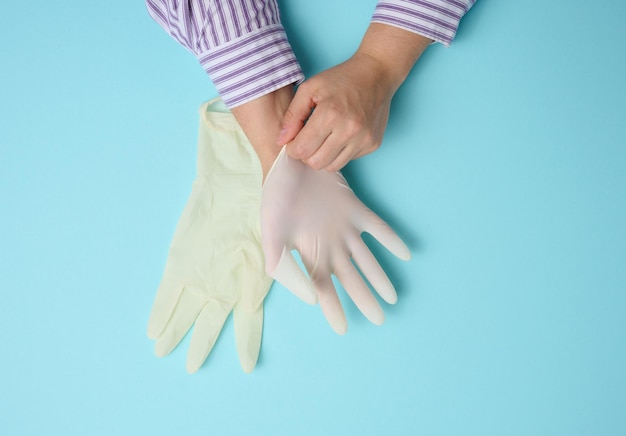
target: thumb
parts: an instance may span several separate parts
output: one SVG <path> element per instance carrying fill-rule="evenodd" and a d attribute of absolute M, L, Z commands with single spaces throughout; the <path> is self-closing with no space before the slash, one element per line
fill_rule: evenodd
<path fill-rule="evenodd" d="M 262 209 L 262 218 L 261 243 L 265 261 L 265 270 L 267 275 L 271 276 L 278 265 L 284 251 L 286 251 L 286 237 L 284 233 L 281 229 L 276 228 L 275 221 L 266 218 L 269 213 L 264 214 Z M 268 222 L 273 224 L 266 224 Z"/>
<path fill-rule="evenodd" d="M 314 100 L 314 95 L 305 82 L 304 84 L 300 86 L 286 111 L 283 117 L 282 124 L 282 129 L 277 140 L 278 145 L 282 146 L 288 143 L 294 139 L 303 127 L 310 115 L 316 104 Z"/>

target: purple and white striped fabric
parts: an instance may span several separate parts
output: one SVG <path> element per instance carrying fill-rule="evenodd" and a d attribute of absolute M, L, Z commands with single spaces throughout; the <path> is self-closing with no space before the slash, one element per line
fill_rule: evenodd
<path fill-rule="evenodd" d="M 207 72 L 227 106 L 233 108 L 280 88 L 304 80 L 304 75 L 287 39 L 280 17 L 276 0 L 146 0 L 148 11 L 152 18 L 182 45 L 193 53 Z M 476 0 L 379 0 L 371 21 L 399 27 L 422 35 L 447 45 L 451 43 L 461 18 Z"/>
<path fill-rule="evenodd" d="M 456 33 L 461 18 L 477 0 L 379 0 L 372 18 L 372 22 L 382 23 L 405 29 L 427 37 L 446 46 L 450 45 Z"/>
<path fill-rule="evenodd" d="M 300 83 L 304 78 L 301 68 L 293 53 L 280 20 L 278 7 L 275 0 L 146 0 L 148 11 L 152 18 L 182 45 L 193 53 L 207 72 L 227 106 L 232 108 L 293 83 Z"/>

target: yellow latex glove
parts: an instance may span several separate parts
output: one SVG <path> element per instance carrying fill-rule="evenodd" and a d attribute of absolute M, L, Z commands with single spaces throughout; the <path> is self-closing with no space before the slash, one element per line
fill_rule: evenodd
<path fill-rule="evenodd" d="M 237 348 L 242 368 L 247 374 L 254 369 L 260 349 L 263 321 L 263 302 L 273 280 L 264 272 L 264 259 L 261 247 L 259 210 L 260 206 L 262 173 L 257 156 L 232 114 L 228 113 L 220 100 L 216 99 L 201 106 L 200 115 L 197 173 L 190 197 L 177 226 L 171 246 L 163 277 L 154 302 L 148 325 L 148 337 L 156 339 L 155 352 L 159 358 L 171 352 L 195 323 L 189 349 L 186 368 L 189 373 L 194 373 L 200 368 L 211 350 L 230 312 L 234 311 L 234 323 Z"/>

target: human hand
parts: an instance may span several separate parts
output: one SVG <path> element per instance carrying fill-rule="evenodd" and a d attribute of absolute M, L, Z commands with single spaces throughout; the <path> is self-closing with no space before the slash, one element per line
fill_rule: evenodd
<path fill-rule="evenodd" d="M 370 284 L 385 301 L 391 304 L 397 301 L 396 290 L 360 236 L 363 231 L 369 233 L 396 256 L 404 260 L 410 259 L 410 253 L 407 247 L 389 226 L 356 197 L 341 174 L 337 172 L 315 171 L 297 160 L 290 158 L 283 148 L 272 168 L 263 187 L 261 206 L 261 235 L 267 273 L 294 293 L 306 295 L 312 285 L 317 294 L 323 312 L 334 331 L 342 335 L 347 329 L 346 318 L 331 279 L 331 274 L 335 275 L 356 305 L 371 322 L 378 325 L 384 321 L 384 314 L 376 299 L 353 264 L 352 259 Z M 310 277 L 310 283 L 290 253 L 294 248 L 298 251 Z"/>
<path fill-rule="evenodd" d="M 380 146 L 387 125 L 392 97 L 406 78 L 415 62 L 432 41 L 424 36 L 385 24 L 371 23 L 356 53 L 344 63 L 318 74 L 300 85 L 283 119 L 282 129 L 276 143 L 286 146 L 288 155 L 303 162 L 316 170 L 338 171 L 351 160 L 372 152 Z"/>
<path fill-rule="evenodd" d="M 396 89 L 379 61 L 368 54 L 358 52 L 347 61 L 315 76 L 300 85 L 283 119 L 283 127 L 277 142 L 281 145 L 286 144 L 287 154 L 294 159 L 301 160 L 315 170 L 325 169 L 331 172 L 340 170 L 351 160 L 373 152 L 380 146 L 388 120 L 391 100 Z"/>

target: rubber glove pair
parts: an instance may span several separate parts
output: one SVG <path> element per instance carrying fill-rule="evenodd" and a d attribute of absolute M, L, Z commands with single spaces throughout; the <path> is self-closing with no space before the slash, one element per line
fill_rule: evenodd
<path fill-rule="evenodd" d="M 193 373 L 199 369 L 210 352 L 230 312 L 234 313 L 235 335 L 240 362 L 245 373 L 254 370 L 260 349 L 263 323 L 263 301 L 271 285 L 271 276 L 305 302 L 312 304 L 318 301 L 332 328 L 342 335 L 347 329 L 347 323 L 330 275 L 335 274 L 357 306 L 369 320 L 379 325 L 385 319 L 382 310 L 350 260 L 354 260 L 368 280 L 386 302 L 396 303 L 396 293 L 388 278 L 360 237 L 362 231 L 370 233 L 398 257 L 407 260 L 410 256 L 408 249 L 389 226 L 358 200 L 341 174 L 316 171 L 288 157 L 283 149 L 276 160 L 261 191 L 261 168 L 255 153 L 237 122 L 217 98 L 200 107 L 200 119 L 197 174 L 190 197 L 177 226 L 162 280 L 155 299 L 148 326 L 148 337 L 156 340 L 155 351 L 159 357 L 171 352 L 195 323 L 187 359 L 187 371 Z M 291 254 L 292 248 L 299 251 L 311 278 L 306 277 Z M 261 249 L 260 229 L 263 235 Z"/>

